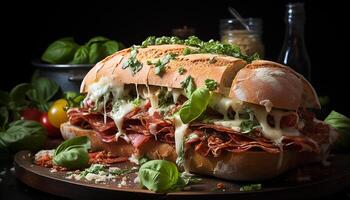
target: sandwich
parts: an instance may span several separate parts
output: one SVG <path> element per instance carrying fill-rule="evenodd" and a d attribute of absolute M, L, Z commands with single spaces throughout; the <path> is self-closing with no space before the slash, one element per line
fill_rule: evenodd
<path fill-rule="evenodd" d="M 137 162 L 139 158 L 146 157 L 150 159 L 164 159 L 174 162 L 181 168 L 192 173 L 212 176 L 224 179 L 249 181 L 270 179 L 290 169 L 307 163 L 325 160 L 332 144 L 338 135 L 326 124 L 316 119 L 310 109 L 319 109 L 320 105 L 315 90 L 305 78 L 288 67 L 271 61 L 259 60 L 252 61 L 235 49 L 231 51 L 213 51 L 204 48 L 207 43 L 196 45 L 184 42 L 169 41 L 165 44 L 152 42 L 146 45 L 125 49 L 105 58 L 94 66 L 87 74 L 82 83 L 80 92 L 87 94 L 81 107 L 68 109 L 69 121 L 60 126 L 62 136 L 66 139 L 79 136 L 87 136 L 91 139 L 92 151 L 104 150 L 116 156 L 129 157 L 129 160 Z"/>

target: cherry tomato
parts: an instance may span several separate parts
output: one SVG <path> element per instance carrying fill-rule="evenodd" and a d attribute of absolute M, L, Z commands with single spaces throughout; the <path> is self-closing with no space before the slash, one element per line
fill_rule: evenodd
<path fill-rule="evenodd" d="M 53 126 L 50 122 L 48 118 L 48 114 L 47 113 L 43 113 L 40 119 L 40 123 L 46 128 L 48 136 L 51 137 L 61 137 L 61 134 L 59 129 Z"/>
<path fill-rule="evenodd" d="M 27 108 L 23 109 L 20 113 L 22 121 L 23 120 L 31 120 L 35 121 L 40 122 L 40 119 L 42 115 L 42 112 L 40 111 L 36 108 Z"/>
<path fill-rule="evenodd" d="M 69 120 L 68 119 L 67 113 L 65 109 L 68 105 L 68 102 L 64 99 L 60 99 L 56 101 L 55 101 L 48 111 L 48 118 L 51 124 L 57 128 L 60 128 L 60 125 L 65 122 Z"/>

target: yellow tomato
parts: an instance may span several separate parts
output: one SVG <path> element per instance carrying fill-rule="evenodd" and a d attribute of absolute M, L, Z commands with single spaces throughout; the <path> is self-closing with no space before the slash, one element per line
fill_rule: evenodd
<path fill-rule="evenodd" d="M 60 129 L 60 125 L 65 122 L 69 120 L 68 119 L 67 113 L 65 109 L 68 105 L 68 102 L 64 99 L 61 99 L 57 100 L 53 103 L 48 112 L 48 118 L 51 124 L 56 127 Z"/>

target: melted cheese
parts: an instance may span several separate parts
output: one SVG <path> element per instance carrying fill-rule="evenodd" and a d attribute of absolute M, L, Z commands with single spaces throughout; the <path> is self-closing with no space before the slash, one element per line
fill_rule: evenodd
<path fill-rule="evenodd" d="M 296 136 L 300 135 L 300 133 L 297 129 L 293 128 L 281 129 L 280 126 L 280 121 L 283 116 L 291 114 L 291 112 L 286 112 L 277 110 L 273 110 L 269 113 L 268 113 L 264 109 L 257 107 L 251 107 L 254 112 L 255 116 L 262 128 L 262 132 L 265 138 L 267 138 L 273 141 L 277 144 L 279 144 L 283 135 L 290 136 Z M 267 119 L 267 115 L 269 114 L 273 116 L 274 117 L 274 121 L 275 127 L 272 127 L 268 124 Z"/>
<path fill-rule="evenodd" d="M 183 150 L 184 138 L 184 137 L 186 133 L 188 128 L 188 124 L 184 124 L 181 119 L 179 115 L 175 115 L 175 146 L 177 155 L 180 155 Z"/>
<path fill-rule="evenodd" d="M 94 102 L 95 102 L 100 99 L 103 95 L 109 91 L 111 82 L 109 78 L 105 77 L 103 77 L 99 79 L 99 81 L 90 85 L 88 90 L 88 94 L 85 100 L 89 99 Z"/>
<path fill-rule="evenodd" d="M 230 99 L 232 98 L 224 97 L 223 95 L 219 94 L 214 94 L 209 104 L 209 106 L 223 115 L 224 115 L 224 119 L 228 119 L 227 118 L 228 109 L 231 107 L 236 113 L 236 114 L 242 109 L 242 105 L 243 105 L 241 101 Z"/>
<path fill-rule="evenodd" d="M 128 139 L 125 134 L 125 133 L 122 128 L 123 123 L 125 115 L 133 110 L 134 110 L 134 105 L 130 102 L 121 101 L 121 105 L 118 107 L 117 111 L 112 111 L 111 113 L 111 117 L 114 121 L 118 129 L 118 131 L 116 134 L 116 138 L 118 141 L 118 139 L 121 135 L 127 142 L 128 140 Z"/>
<path fill-rule="evenodd" d="M 168 89 L 169 92 L 170 90 L 173 98 L 173 102 L 176 103 L 177 103 L 178 99 L 181 95 L 183 92 L 183 90 L 174 88 L 175 89 L 169 88 Z"/>
<path fill-rule="evenodd" d="M 240 125 L 243 120 L 239 119 L 234 119 L 236 120 L 217 120 L 213 121 L 214 124 L 223 126 L 229 128 L 230 128 L 235 131 L 239 131 L 238 132 L 242 129 L 240 129 Z"/>

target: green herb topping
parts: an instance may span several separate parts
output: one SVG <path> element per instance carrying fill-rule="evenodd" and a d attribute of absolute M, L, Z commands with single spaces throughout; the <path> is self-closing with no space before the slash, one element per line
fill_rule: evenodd
<path fill-rule="evenodd" d="M 191 36 L 184 40 L 182 40 L 176 37 L 168 37 L 164 36 L 156 38 L 155 36 L 150 36 L 144 41 L 142 43 L 141 47 L 144 48 L 150 45 L 173 44 L 182 44 L 194 47 L 196 47 L 195 49 L 185 48 L 182 55 L 194 54 L 199 53 L 208 53 L 224 55 L 231 56 L 245 60 L 248 62 L 259 59 L 259 55 L 256 53 L 251 56 L 248 56 L 242 53 L 239 47 L 235 45 L 231 44 L 224 44 L 218 41 L 212 40 L 205 42 L 201 40 L 195 36 Z"/>
<path fill-rule="evenodd" d="M 163 57 L 160 59 L 159 59 L 155 62 L 147 61 L 147 64 L 152 65 L 156 66 L 155 67 L 155 74 L 161 76 L 165 72 L 166 68 L 166 63 L 167 65 L 170 61 L 170 60 L 175 58 L 175 54 L 167 54 L 167 55 Z"/>
<path fill-rule="evenodd" d="M 142 63 L 139 62 L 136 57 L 138 52 L 138 47 L 136 46 L 132 46 L 131 49 L 130 56 L 128 60 L 123 63 L 122 69 L 125 69 L 129 67 L 131 71 L 135 74 L 141 70 L 143 66 Z"/>
<path fill-rule="evenodd" d="M 178 73 L 181 75 L 185 73 L 186 71 L 186 69 L 182 66 L 181 65 L 178 69 Z"/>
<path fill-rule="evenodd" d="M 206 87 L 211 91 L 215 90 L 215 88 L 216 90 L 218 85 L 217 82 L 214 80 L 210 79 L 206 79 L 205 82 Z"/>
<path fill-rule="evenodd" d="M 251 184 L 249 185 L 245 185 L 241 187 L 240 186 L 240 191 L 252 191 L 261 190 L 262 188 L 262 184 Z"/>

